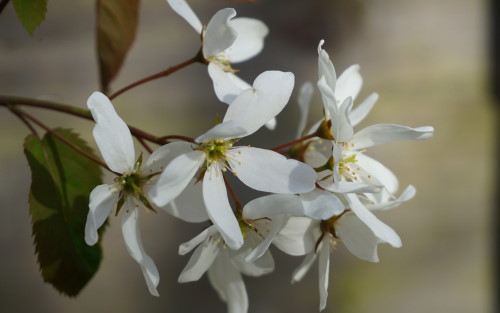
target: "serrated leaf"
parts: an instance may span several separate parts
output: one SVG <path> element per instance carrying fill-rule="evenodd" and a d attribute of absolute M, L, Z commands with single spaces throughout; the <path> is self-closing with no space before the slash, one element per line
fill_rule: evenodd
<path fill-rule="evenodd" d="M 12 0 L 14 8 L 19 19 L 21 23 L 27 32 L 31 35 L 42 22 L 45 18 L 46 13 L 47 9 L 47 0 Z"/>
<path fill-rule="evenodd" d="M 139 0 L 97 0 L 97 49 L 100 71 L 100 81 L 101 89 L 105 94 L 108 89 L 110 83 L 118 73 L 129 50 L 135 38 L 138 21 L 139 4 Z"/>
<path fill-rule="evenodd" d="M 32 134 L 25 139 L 24 149 L 32 174 L 32 181 L 29 197 L 29 201 L 35 249 L 43 279 L 54 286 L 59 291 L 69 296 L 76 296 L 97 271 L 102 257 L 102 251 L 99 243 L 93 246 L 88 246 L 84 239 L 84 232 L 87 215 L 89 208 L 89 195 L 92 189 L 101 183 L 101 170 L 98 166 L 52 135 L 47 133 L 41 141 Z M 58 134 L 85 151 L 92 152 L 85 142 L 76 134 L 70 130 L 55 129 Z"/>

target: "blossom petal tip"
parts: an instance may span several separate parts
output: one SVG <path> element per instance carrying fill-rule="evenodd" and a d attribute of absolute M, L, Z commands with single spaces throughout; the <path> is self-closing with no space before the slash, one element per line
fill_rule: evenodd
<path fill-rule="evenodd" d="M 85 237 L 85 241 L 87 245 L 92 246 L 96 244 L 98 240 L 98 238 L 97 234 L 95 235 L 87 235 L 86 233 Z"/>

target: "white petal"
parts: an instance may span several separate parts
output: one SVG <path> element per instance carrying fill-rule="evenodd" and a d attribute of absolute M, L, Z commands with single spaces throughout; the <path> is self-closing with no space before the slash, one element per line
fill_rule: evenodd
<path fill-rule="evenodd" d="M 208 66 L 208 72 L 212 80 L 215 92 L 219 100 L 227 104 L 231 104 L 234 100 L 242 91 L 247 89 L 252 88 L 252 86 L 231 72 L 224 71 L 223 67 L 216 62 L 210 62 Z"/>
<path fill-rule="evenodd" d="M 248 309 L 248 298 L 245 286 L 240 273 L 231 263 L 229 259 L 226 255 L 222 255 L 216 259 L 212 267 L 208 271 L 209 280 L 218 293 L 221 299 L 227 303 L 227 313 L 247 313 Z M 225 250 L 220 252 L 226 252 Z"/>
<path fill-rule="evenodd" d="M 248 265 L 240 271 L 247 275 L 255 277 L 270 273 L 274 271 L 275 265 L 274 259 L 273 259 L 272 255 L 268 249 L 263 255 L 256 260 L 251 263 L 244 263 Z M 248 264 L 252 264 L 252 267 L 249 267 Z"/>
<path fill-rule="evenodd" d="M 272 131 L 273 130 L 275 129 L 277 125 L 277 121 L 275 117 L 273 117 L 273 118 L 269 120 L 269 121 L 265 123 L 266 128 L 267 128 Z"/>
<path fill-rule="evenodd" d="M 226 264 L 220 264 L 224 262 L 221 258 L 227 258 L 227 252 L 223 250 L 219 252 L 219 257 L 215 260 L 212 267 L 207 272 L 209 280 L 212 286 L 216 291 L 223 302 L 227 302 L 226 287 L 224 268 Z M 234 266 L 228 261 L 227 265 L 232 267 L 230 269 L 232 273 L 235 270 Z"/>
<path fill-rule="evenodd" d="M 154 262 L 145 252 L 142 245 L 142 241 L 139 228 L 139 217 L 138 210 L 133 207 L 133 203 L 128 202 L 123 206 L 122 225 L 122 230 L 126 247 L 130 254 L 139 264 L 145 278 L 149 290 L 152 295 L 159 296 L 156 288 L 159 282 L 159 274 Z"/>
<path fill-rule="evenodd" d="M 220 250 L 220 243 L 213 240 L 208 239 L 202 244 L 198 246 L 191 257 L 179 276 L 178 281 L 180 283 L 190 282 L 199 280 L 201 277 L 208 269 L 213 263 Z"/>
<path fill-rule="evenodd" d="M 357 164 L 367 172 L 378 180 L 390 194 L 394 194 L 398 189 L 399 185 L 397 177 L 386 167 L 382 164 L 376 160 L 363 154 L 364 153 L 357 153 L 356 156 Z"/>
<path fill-rule="evenodd" d="M 335 188 L 340 187 L 340 183 L 342 182 L 342 178 L 340 174 L 340 163 L 343 158 L 343 150 L 342 143 L 340 143 L 332 142 L 332 156 L 334 160 L 333 179 L 335 183 Z M 324 185 L 321 183 L 320 181 L 320 185 Z"/>
<path fill-rule="evenodd" d="M 326 307 L 328 294 L 329 270 L 330 248 L 328 238 L 324 238 L 319 253 L 319 279 L 320 301 L 320 311 Z"/>
<path fill-rule="evenodd" d="M 334 116 L 338 116 L 338 108 L 336 99 L 333 91 L 330 86 L 328 86 L 325 76 L 322 76 L 317 83 L 318 88 L 322 97 L 323 109 L 325 116 L 325 120 L 329 120 Z"/>
<path fill-rule="evenodd" d="M 226 8 L 221 10 L 220 10 L 212 17 L 205 30 L 203 36 L 203 54 L 206 59 L 216 55 L 225 50 L 233 44 L 237 36 L 236 30 L 229 23 L 230 19 L 236 16 L 236 11 L 231 8 Z"/>
<path fill-rule="evenodd" d="M 245 135 L 247 131 L 239 124 L 233 121 L 224 122 L 216 125 L 205 133 L 194 140 L 200 143 L 208 141 L 208 140 L 217 139 L 227 140 L 237 138 Z"/>
<path fill-rule="evenodd" d="M 272 221 L 269 226 L 270 226 L 269 232 L 259 245 L 253 249 L 251 253 L 249 253 L 245 260 L 247 262 L 252 262 L 258 259 L 262 256 L 267 252 L 270 245 L 279 231 L 281 230 L 287 221 L 287 217 L 284 215 L 276 215 L 271 217 Z"/>
<path fill-rule="evenodd" d="M 378 262 L 379 260 L 377 253 L 377 244 L 384 242 L 376 236 L 374 234 L 355 214 L 345 213 L 335 224 L 336 233 L 351 253 L 361 259 L 373 262 Z"/>
<path fill-rule="evenodd" d="M 362 184 L 364 183 L 340 181 L 332 184 L 323 182 L 319 183 L 321 187 L 329 191 L 337 193 L 370 193 L 379 192 L 383 186 L 372 185 Z"/>
<path fill-rule="evenodd" d="M 300 113 L 300 118 L 298 126 L 297 138 L 301 137 L 305 129 L 307 123 L 310 104 L 313 94 L 313 86 L 311 82 L 305 82 L 301 87 L 299 91 L 299 95 L 297 101 L 299 107 Z"/>
<path fill-rule="evenodd" d="M 345 208 L 341 201 L 337 197 L 331 193 L 326 191 L 316 189 L 312 191 L 300 195 L 300 199 L 303 205 L 304 209 L 304 214 L 309 217 L 314 219 L 321 220 L 326 220 L 335 215 L 339 215 L 343 212 Z"/>
<path fill-rule="evenodd" d="M 166 145 L 160 147 L 153 152 L 146 161 L 142 167 L 143 175 L 147 175 L 163 171 L 167 164 L 179 155 L 192 151 L 193 144 L 188 142 L 179 141 L 177 142 L 173 142 Z"/>
<path fill-rule="evenodd" d="M 224 52 L 225 57 L 232 63 L 238 63 L 250 59 L 260 53 L 264 46 L 264 39 L 267 35 L 269 31 L 266 25 L 262 21 L 251 18 L 236 18 L 230 21 L 230 25 L 233 27 L 237 34 L 237 37 L 233 44 L 227 49 Z"/>
<path fill-rule="evenodd" d="M 247 219 L 253 219 L 253 220 L 272 216 L 278 214 L 298 215 L 302 215 L 303 211 L 302 205 L 298 196 L 289 194 L 273 194 L 254 199 L 246 204 L 243 209 L 243 217 Z"/>
<path fill-rule="evenodd" d="M 202 29 L 202 25 L 200 21 L 196 15 L 192 10 L 185 0 L 167 0 L 168 3 L 175 12 L 183 18 L 194 28 L 197 33 L 201 34 Z"/>
<path fill-rule="evenodd" d="M 179 195 L 167 205 L 161 208 L 165 211 L 170 214 L 187 222 L 196 223 L 202 222 L 208 220 L 209 218 L 205 208 L 202 193 L 202 183 L 200 182 L 196 183 L 196 179 L 193 179 Z"/>
<path fill-rule="evenodd" d="M 409 185 L 405 190 L 400 196 L 397 200 L 387 201 L 383 203 L 368 206 L 369 211 L 370 210 L 380 210 L 382 211 L 391 209 L 398 206 L 402 203 L 407 201 L 411 199 L 415 196 L 416 192 L 415 186 Z"/>
<path fill-rule="evenodd" d="M 228 152 L 230 166 L 240 180 L 248 186 L 256 190 L 267 192 L 292 194 L 308 192 L 314 189 L 317 175 L 315 171 L 309 166 L 301 162 L 291 159 L 287 159 L 282 155 L 274 151 L 256 148 L 243 147 L 232 149 Z"/>
<path fill-rule="evenodd" d="M 112 209 L 113 209 L 117 202 L 119 194 L 117 190 L 113 185 L 104 184 L 95 187 L 90 194 L 89 211 L 87 217 L 85 228 L 85 240 L 88 245 L 94 245 L 98 240 L 98 229 L 103 225 Z"/>
<path fill-rule="evenodd" d="M 217 165 L 213 165 L 208 168 L 203 180 L 203 196 L 208 215 L 221 234 L 226 244 L 232 249 L 239 249 L 243 244 L 243 238 L 239 224 L 233 212 L 228 200 L 227 193 L 221 170 L 219 169 Z"/>
<path fill-rule="evenodd" d="M 195 150 L 181 155 L 177 157 L 169 163 L 159 178 L 156 184 L 150 189 L 150 197 L 157 206 L 162 207 L 174 199 L 184 190 L 205 160 L 205 152 Z"/>
<path fill-rule="evenodd" d="M 412 128 L 409 127 L 391 124 L 375 124 L 367 127 L 356 133 L 351 140 L 349 144 L 354 144 L 354 149 L 359 150 L 373 146 L 395 141 L 404 140 L 424 140 L 432 137 L 434 131 L 433 127 L 427 126 Z"/>
<path fill-rule="evenodd" d="M 352 65 L 342 73 L 338 78 L 336 84 L 335 94 L 336 98 L 340 101 L 344 101 L 347 97 L 351 97 L 354 101 L 361 90 L 362 84 L 362 78 L 359 72 L 359 65 Z"/>
<path fill-rule="evenodd" d="M 329 88 L 331 88 L 332 92 L 335 92 L 336 86 L 336 74 L 335 69 L 331 60 L 327 52 L 322 48 L 323 43 L 324 45 L 324 40 L 321 40 L 318 46 L 318 56 L 319 54 L 318 62 L 318 66 L 319 80 L 323 76 L 325 77 L 326 83 Z"/>
<path fill-rule="evenodd" d="M 247 135 L 254 133 L 267 122 L 280 113 L 288 101 L 292 92 L 294 84 L 294 76 L 291 72 L 267 71 L 258 76 L 253 83 L 253 88 L 243 91 L 231 104 L 228 109 L 224 118 L 224 122 L 232 120 L 237 122 L 247 130 Z"/>
<path fill-rule="evenodd" d="M 102 156 L 106 163 L 113 172 L 123 173 L 132 170 L 135 163 L 135 152 L 132 137 L 129 129 L 125 123 L 118 115 L 109 99 L 103 94 L 99 92 L 94 92 L 87 101 L 87 105 L 91 112 L 96 124 L 93 130 L 93 134 Z"/>
<path fill-rule="evenodd" d="M 319 167 L 325 165 L 331 155 L 332 154 L 327 152 L 332 150 L 331 146 L 331 141 L 324 141 L 320 144 L 314 144 L 316 143 L 311 144 L 310 148 L 306 150 L 305 155 L 304 154 L 306 163 L 313 167 Z"/>
<path fill-rule="evenodd" d="M 262 241 L 262 239 L 254 230 L 249 230 L 245 239 L 245 243 L 243 247 L 238 250 L 227 250 L 231 261 L 238 270 L 243 274 L 255 277 L 261 276 L 270 273 L 274 270 L 275 265 L 274 260 L 271 254 L 267 249 L 262 252 L 262 257 L 256 260 L 249 261 L 248 258 L 256 242 Z"/>
<path fill-rule="evenodd" d="M 273 243 L 277 248 L 286 253 L 294 256 L 303 255 L 314 249 L 316 242 L 314 233 L 314 229 L 319 228 L 319 222 L 311 220 L 310 218 L 302 217 L 290 217 L 285 225 L 279 233 L 275 236 Z"/>
<path fill-rule="evenodd" d="M 352 194 L 345 194 L 346 198 L 352 210 L 361 221 L 366 224 L 375 235 L 382 240 L 390 244 L 394 247 L 401 247 L 402 245 L 400 238 L 394 230 L 387 225 L 382 222 L 362 204 L 356 195 Z"/>
<path fill-rule="evenodd" d="M 349 117 L 350 120 L 352 124 L 352 126 L 356 126 L 357 125 L 366 117 L 373 107 L 375 103 L 378 99 L 379 98 L 378 94 L 374 93 L 373 93 L 367 97 L 362 103 L 358 105 L 350 112 Z"/>
<path fill-rule="evenodd" d="M 215 226 L 213 225 L 204 230 L 199 234 L 187 242 L 184 243 L 179 246 L 179 252 L 178 250 L 179 255 L 184 255 L 188 253 L 194 248 L 204 241 L 218 232 Z"/>
<path fill-rule="evenodd" d="M 294 272 L 292 276 L 292 280 L 291 282 L 292 284 L 300 281 L 305 275 L 309 270 L 312 265 L 316 259 L 316 254 L 313 250 L 306 255 L 306 256 L 302 262 L 299 266 Z"/>
<path fill-rule="evenodd" d="M 353 128 L 349 119 L 349 114 L 351 110 L 352 106 L 352 98 L 348 97 L 342 103 L 339 109 L 337 114 L 333 114 L 331 110 L 331 117 L 334 131 L 333 135 L 337 142 L 347 142 L 352 137 L 354 133 Z"/>

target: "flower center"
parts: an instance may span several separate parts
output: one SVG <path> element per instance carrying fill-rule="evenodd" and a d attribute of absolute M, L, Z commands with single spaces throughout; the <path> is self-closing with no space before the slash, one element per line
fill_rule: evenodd
<path fill-rule="evenodd" d="M 341 213 L 341 214 L 333 216 L 327 220 L 322 220 L 320 224 L 321 235 L 318 239 L 315 245 L 315 251 L 317 252 L 320 244 L 326 236 L 332 236 L 333 238 L 330 237 L 330 242 L 333 246 L 331 247 L 334 247 L 336 243 L 335 239 L 339 239 L 336 232 L 335 227 L 335 223 L 346 213 L 350 211 L 349 209 L 345 210 Z"/>
<path fill-rule="evenodd" d="M 208 62 L 213 62 L 218 64 L 222 67 L 225 72 L 236 73 L 240 70 L 234 69 L 232 68 L 231 63 L 229 60 L 225 59 L 223 55 L 215 55 L 208 58 L 207 59 Z"/>
<path fill-rule="evenodd" d="M 117 215 L 122 207 L 129 196 L 131 196 L 137 199 L 148 209 L 156 213 L 156 211 L 149 202 L 144 191 L 143 192 L 143 187 L 148 180 L 157 173 L 147 176 L 143 176 L 141 171 L 142 161 L 142 153 L 136 162 L 133 170 L 129 173 L 125 173 L 121 176 L 117 177 L 115 180 L 121 187 L 115 216 Z"/>
<path fill-rule="evenodd" d="M 270 230 L 268 224 L 272 221 L 271 219 L 267 217 L 261 218 L 254 220 L 248 219 L 244 219 L 241 217 L 242 218 L 238 218 L 241 231 L 244 238 L 246 238 L 249 234 L 253 232 L 261 238 L 261 240 L 265 239 L 265 235 L 270 232 Z"/>
<path fill-rule="evenodd" d="M 333 216 L 327 220 L 322 220 L 320 224 L 320 228 L 324 236 L 326 234 L 330 234 L 334 237 L 338 239 L 335 229 L 335 225 L 336 221 L 347 211 L 345 211 L 341 213 L 341 214 Z"/>
<path fill-rule="evenodd" d="M 207 163 L 210 164 L 218 162 L 223 162 L 224 164 L 227 160 L 226 154 L 227 150 L 233 146 L 234 140 L 227 141 L 220 139 L 214 139 L 204 143 L 200 145 L 199 149 L 206 153 L 207 159 Z"/>
<path fill-rule="evenodd" d="M 139 173 L 134 170 L 130 173 L 125 174 L 119 177 L 118 176 L 117 182 L 122 186 L 122 190 L 128 194 L 132 194 L 135 190 L 140 189 L 141 189 L 144 184 L 146 180 L 145 178 L 141 176 L 141 173 Z"/>

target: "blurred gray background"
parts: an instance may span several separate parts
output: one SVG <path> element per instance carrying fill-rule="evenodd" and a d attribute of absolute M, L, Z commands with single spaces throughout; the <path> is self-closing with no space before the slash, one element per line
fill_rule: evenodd
<path fill-rule="evenodd" d="M 234 66 L 250 82 L 261 72 L 272 69 L 295 72 L 297 86 L 304 82 L 317 80 L 317 44 L 322 38 L 339 74 L 351 64 L 359 63 L 365 82 L 360 99 L 375 91 L 381 95 L 375 108 L 361 127 L 375 123 L 393 123 L 411 126 L 435 126 L 435 138 L 425 142 L 400 142 L 370 149 L 369 153 L 393 170 L 400 178 L 402 188 L 411 183 L 417 187 L 417 197 L 399 208 L 379 216 L 399 233 L 403 241 L 401 250 L 382 245 L 379 250 L 380 263 L 374 264 L 357 259 L 341 247 L 332 256 L 328 305 L 325 312 L 359 313 L 492 312 L 491 211 L 495 169 L 493 131 L 494 114 L 492 102 L 487 93 L 486 2 L 476 0 L 354 0 L 322 1 L 258 0 L 253 4 L 220 0 L 190 0 L 190 4 L 205 24 L 219 8 L 234 7 L 240 15 L 262 19 L 271 28 L 264 51 L 252 61 Z M 128 254 L 123 243 L 119 219 L 112 217 L 104 241 L 104 258 L 99 272 L 76 299 L 66 298 L 42 281 L 34 254 L 27 203 L 30 175 L 22 150 L 23 138 L 30 132 L 4 108 L 0 108 L 0 300 L 0 312 L 224 312 L 226 308 L 204 276 L 198 283 L 178 284 L 177 277 L 190 256 L 177 256 L 178 245 L 196 235 L 204 226 L 178 221 L 164 213 L 143 215 L 142 228 L 145 249 L 157 263 L 161 276 L 158 299 L 149 295 L 140 270 Z M 94 0 L 50 0 L 46 20 L 32 38 L 22 29 L 10 4 L 0 16 L 0 94 L 24 96 L 72 104 L 83 108 L 89 95 L 98 88 L 97 66 L 94 41 Z M 196 64 L 172 76 L 143 85 L 120 96 L 114 102 L 118 112 L 128 123 L 158 135 L 179 134 L 195 137 L 213 125 L 216 113 L 223 115 L 227 106 L 217 101 L 205 68 Z M 121 72 L 112 86 L 113 90 L 192 57 L 199 49 L 199 40 L 194 31 L 161 0 L 143 1 L 137 38 Z M 300 284 L 290 285 L 291 273 L 302 259 L 286 256 L 274 249 L 277 268 L 273 274 L 258 279 L 246 277 L 251 312 L 317 312 L 319 307 L 317 265 Z M 295 91 L 291 102 L 278 117 L 279 125 L 275 132 L 263 130 L 246 142 L 264 147 L 272 147 L 293 139 L 298 115 Z M 76 128 L 93 146 L 90 122 L 48 112 L 30 110 L 50 125 Z M 320 116 L 321 103 L 317 91 L 313 101 L 312 123 Z M 252 194 L 240 192 L 243 201 L 251 200 Z"/>

